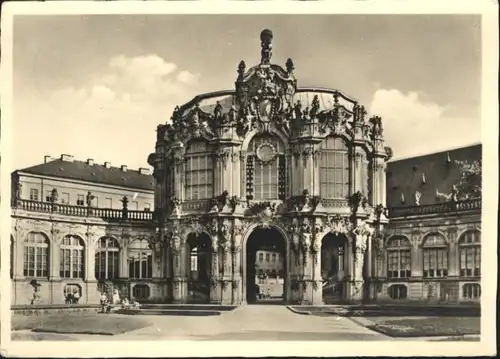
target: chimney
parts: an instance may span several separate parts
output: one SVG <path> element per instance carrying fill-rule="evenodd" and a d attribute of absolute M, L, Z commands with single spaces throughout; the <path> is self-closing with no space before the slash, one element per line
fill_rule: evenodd
<path fill-rule="evenodd" d="M 139 173 L 143 175 L 150 175 L 151 173 L 150 169 L 146 168 L 139 168 Z"/>
<path fill-rule="evenodd" d="M 111 163 L 109 162 L 104 162 L 104 167 L 109 169 L 111 167 Z"/>
<path fill-rule="evenodd" d="M 122 171 L 125 172 L 127 171 L 127 166 L 126 165 L 122 165 L 121 168 Z"/>
<path fill-rule="evenodd" d="M 45 157 L 44 155 L 44 163 L 47 163 L 53 161 L 53 159 L 50 155 L 46 155 Z"/>
<path fill-rule="evenodd" d="M 64 161 L 68 162 L 72 162 L 74 161 L 74 157 L 70 155 L 66 154 L 62 154 L 61 156 L 61 160 Z"/>
<path fill-rule="evenodd" d="M 86 163 L 88 164 L 86 165 L 93 166 L 94 164 L 94 159 L 89 159 L 91 158 L 87 159 Z"/>

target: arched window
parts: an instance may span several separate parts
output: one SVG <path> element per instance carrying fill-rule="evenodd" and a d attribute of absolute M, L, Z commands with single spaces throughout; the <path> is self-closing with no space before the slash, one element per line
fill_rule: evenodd
<path fill-rule="evenodd" d="M 43 233 L 37 232 L 30 232 L 27 236 L 24 245 L 24 277 L 32 277 L 45 278 L 49 276 L 48 267 L 49 240 Z"/>
<path fill-rule="evenodd" d="M 83 241 L 80 237 L 73 235 L 66 235 L 62 240 L 60 248 L 60 278 L 84 278 L 84 264 L 85 260 L 84 251 L 84 245 Z"/>
<path fill-rule="evenodd" d="M 401 237 L 394 237 L 388 241 L 387 246 L 387 278 L 406 278 L 411 277 L 411 245 L 408 239 Z"/>
<path fill-rule="evenodd" d="M 284 199 L 286 194 L 286 166 L 285 151 L 283 143 L 278 137 L 267 134 L 263 134 L 254 137 L 249 143 L 246 165 L 246 173 L 247 199 L 269 200 Z"/>
<path fill-rule="evenodd" d="M 348 197 L 349 193 L 349 158 L 348 149 L 344 140 L 338 137 L 328 136 L 322 141 L 320 150 L 321 152 L 319 167 L 320 185 L 320 195 L 322 198 L 335 199 L 344 199 Z"/>
<path fill-rule="evenodd" d="M 135 240 L 128 246 L 129 276 L 130 278 L 139 279 L 145 279 L 152 278 L 152 251 L 149 245 L 149 242 L 145 239 L 138 239 L 140 240 Z"/>
<path fill-rule="evenodd" d="M 95 276 L 97 280 L 112 280 L 118 278 L 119 254 L 120 249 L 118 243 L 115 239 L 108 237 L 104 237 L 99 239 L 98 246 L 96 250 L 95 261 Z"/>
<path fill-rule="evenodd" d="M 465 232 L 461 237 L 459 241 L 460 261 L 460 277 L 476 277 L 481 275 L 481 233 L 476 230 Z"/>
<path fill-rule="evenodd" d="M 185 199 L 190 200 L 207 199 L 213 197 L 213 159 L 212 152 L 206 140 L 193 140 L 189 142 L 186 150 L 185 159 Z"/>
<path fill-rule="evenodd" d="M 438 234 L 431 234 L 426 236 L 423 243 L 423 278 L 446 277 L 448 274 L 448 246 L 442 235 Z"/>

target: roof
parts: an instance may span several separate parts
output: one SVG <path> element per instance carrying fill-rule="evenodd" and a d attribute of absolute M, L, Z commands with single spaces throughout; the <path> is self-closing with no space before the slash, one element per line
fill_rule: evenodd
<path fill-rule="evenodd" d="M 415 205 L 415 195 L 416 191 L 421 192 L 420 205 L 425 205 L 437 203 L 436 196 L 436 190 L 444 194 L 450 194 L 454 184 L 458 184 L 461 177 L 461 173 L 455 161 L 466 161 L 470 163 L 482 159 L 482 144 L 476 144 L 470 146 L 453 149 L 410 158 L 392 161 L 387 164 L 387 178 L 386 185 L 387 207 L 411 206 Z M 404 194 L 405 204 L 401 203 L 402 194 Z M 451 162 L 447 164 L 448 156 Z M 425 184 L 422 179 L 425 176 Z"/>
<path fill-rule="evenodd" d="M 91 165 L 83 161 L 65 161 L 61 159 L 56 159 L 51 161 L 16 171 L 19 172 L 60 178 L 74 180 L 131 188 L 152 191 L 154 190 L 154 178 L 152 175 L 142 174 L 138 171 L 129 169 L 125 171 L 118 167 L 112 167 L 106 168 L 104 165 L 96 164 Z"/>

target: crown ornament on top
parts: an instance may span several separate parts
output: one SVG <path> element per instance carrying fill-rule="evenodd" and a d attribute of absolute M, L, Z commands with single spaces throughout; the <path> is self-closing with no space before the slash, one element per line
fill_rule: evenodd
<path fill-rule="evenodd" d="M 272 43 L 273 35 L 272 31 L 268 29 L 264 29 L 261 33 L 260 35 L 261 43 L 261 64 L 269 64 L 272 56 Z"/>
<path fill-rule="evenodd" d="M 283 125 L 285 114 L 292 109 L 292 103 L 296 88 L 296 80 L 293 73 L 295 69 L 292 59 L 288 59 L 284 68 L 275 64 L 271 64 L 273 32 L 269 29 L 265 29 L 260 33 L 261 47 L 261 60 L 259 64 L 248 69 L 244 61 L 240 62 L 238 68 L 238 77 L 236 83 L 236 100 L 241 116 L 245 118 L 245 123 L 251 123 L 253 126 L 243 125 L 241 133 L 242 135 L 248 127 L 256 128 L 259 132 L 265 132 L 269 131 L 271 127 Z"/>

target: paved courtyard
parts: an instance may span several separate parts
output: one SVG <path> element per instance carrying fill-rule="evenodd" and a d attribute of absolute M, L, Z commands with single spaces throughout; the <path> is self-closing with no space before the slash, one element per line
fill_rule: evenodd
<path fill-rule="evenodd" d="M 228 312 L 224 312 L 219 316 L 204 316 L 200 317 L 184 316 L 149 315 L 144 317 L 153 323 L 151 326 L 121 335 L 110 336 L 88 335 L 65 335 L 77 340 L 190 340 L 326 340 L 389 340 L 390 338 L 367 329 L 347 318 L 332 316 L 323 317 L 294 314 L 284 306 L 272 305 L 249 305 L 240 307 Z"/>

